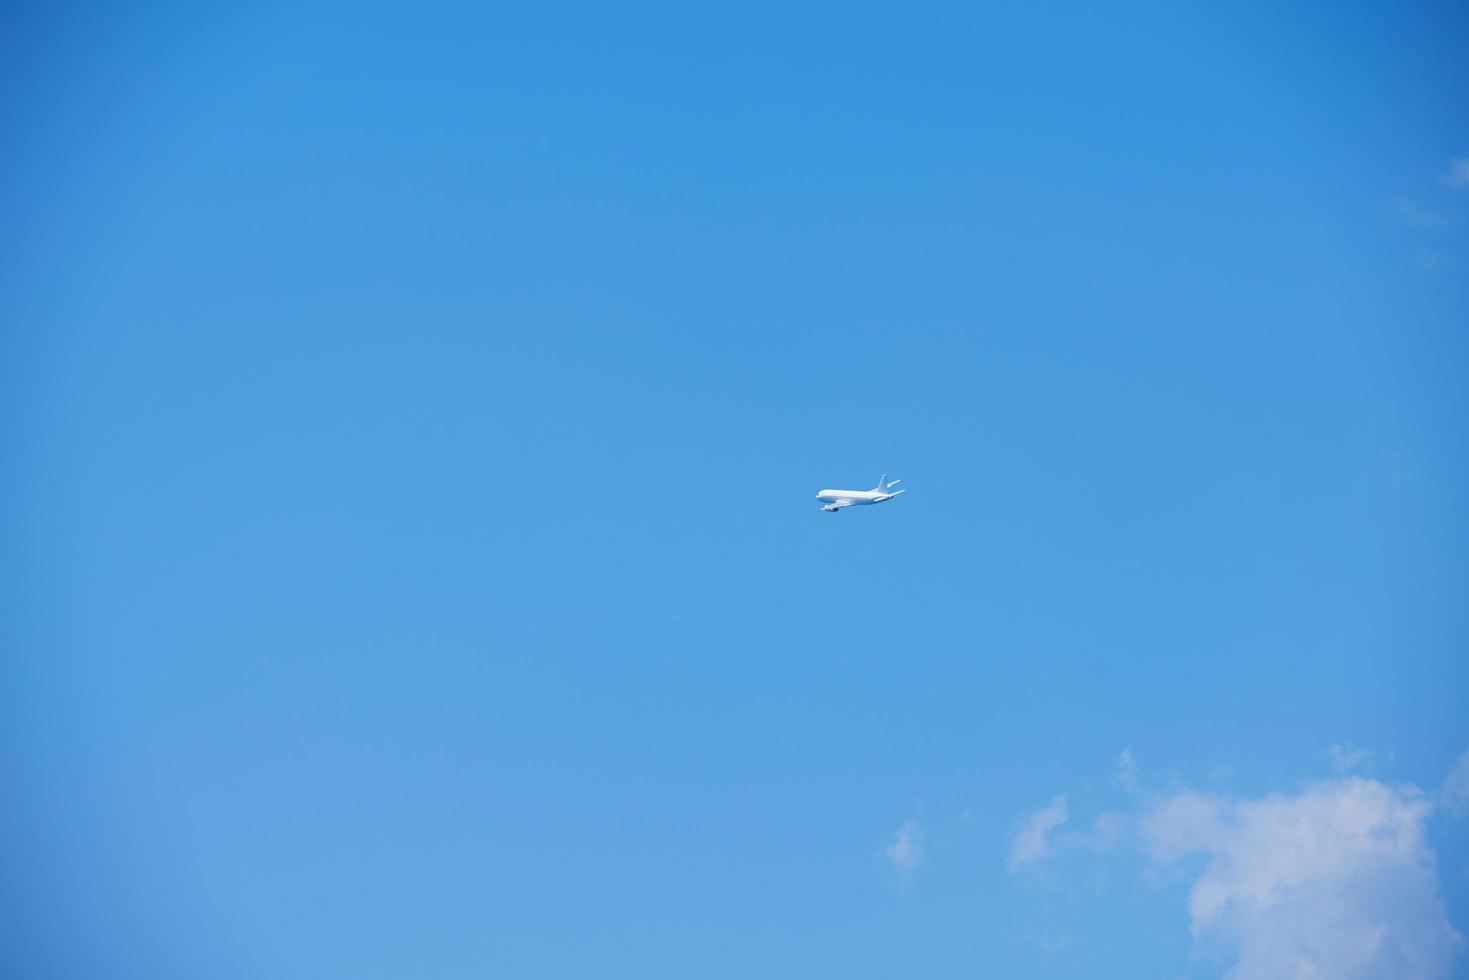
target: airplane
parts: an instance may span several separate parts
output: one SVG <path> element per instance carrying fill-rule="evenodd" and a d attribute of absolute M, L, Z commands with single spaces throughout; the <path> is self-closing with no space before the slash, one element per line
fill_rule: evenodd
<path fill-rule="evenodd" d="M 904 490 L 891 491 L 892 487 L 897 485 L 902 480 L 887 481 L 885 473 L 873 490 L 846 490 L 824 489 L 817 494 L 817 499 L 823 503 L 821 510 L 825 512 L 836 512 L 843 508 L 856 505 L 867 505 L 881 503 L 907 491 Z"/>

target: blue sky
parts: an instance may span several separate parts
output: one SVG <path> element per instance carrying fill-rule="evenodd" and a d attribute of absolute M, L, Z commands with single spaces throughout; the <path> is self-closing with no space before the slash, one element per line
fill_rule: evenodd
<path fill-rule="evenodd" d="M 1468 750 L 1469 364 L 1469 20 L 1453 5 L 1033 5 L 403 6 L 322 3 L 306 6 L 103 5 L 86 13 L 15 6 L 1 29 L 0 432 L 5 459 L 0 680 L 0 952 L 15 975 L 55 977 L 1188 977 L 1269 975 L 1284 959 L 1381 927 L 1386 943 L 1325 964 L 1341 976 L 1469 976 L 1469 893 Z M 886 472 L 911 492 L 882 508 L 819 514 L 816 488 L 871 485 Z M 1322 855 L 1285 881 L 1281 854 Z"/>

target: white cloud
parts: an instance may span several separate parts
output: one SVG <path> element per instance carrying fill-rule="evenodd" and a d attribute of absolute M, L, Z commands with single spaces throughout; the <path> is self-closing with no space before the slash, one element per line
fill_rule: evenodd
<path fill-rule="evenodd" d="M 1381 752 L 1364 748 L 1344 747 L 1335 743 L 1330 746 L 1329 752 L 1333 767 L 1339 774 L 1345 774 L 1359 769 L 1370 771 L 1380 765 L 1390 765 L 1394 759 L 1391 752 Z"/>
<path fill-rule="evenodd" d="M 1456 816 L 1469 816 L 1469 750 L 1466 750 L 1454 764 L 1440 791 L 1440 799 L 1444 807 Z"/>
<path fill-rule="evenodd" d="M 1127 813 L 1120 811 L 1107 811 L 1097 815 L 1089 830 L 1061 831 L 1049 837 L 1049 845 L 1052 850 L 1079 848 L 1101 854 L 1115 851 L 1130 831 L 1131 819 Z"/>
<path fill-rule="evenodd" d="M 915 820 L 910 819 L 900 827 L 889 844 L 883 848 L 883 854 L 905 884 L 909 882 L 925 859 L 925 845 L 923 829 Z"/>
<path fill-rule="evenodd" d="M 1138 768 L 1129 747 L 1122 750 L 1118 757 L 1117 768 L 1112 781 L 1115 787 L 1128 794 L 1136 794 L 1139 788 L 1138 779 Z"/>
<path fill-rule="evenodd" d="M 1029 814 L 1013 837 L 1007 863 L 1009 870 L 1015 872 L 1025 865 L 1044 857 L 1051 852 L 1050 834 L 1068 820 L 1068 806 L 1066 794 L 1056 796 L 1047 806 Z"/>
<path fill-rule="evenodd" d="M 1142 818 L 1141 836 L 1152 860 L 1164 865 L 1190 855 L 1203 855 L 1207 864 L 1189 892 L 1189 909 L 1194 937 L 1221 937 L 1237 951 L 1233 980 L 1276 978 L 1442 978 L 1462 940 L 1447 920 L 1424 830 L 1431 804 L 1414 787 L 1392 788 L 1378 781 L 1353 777 L 1314 784 L 1297 794 L 1248 799 L 1184 792 L 1161 801 Z"/>
<path fill-rule="evenodd" d="M 1463 189 L 1469 188 L 1469 156 L 1452 159 L 1445 181 L 1452 187 Z"/>
<path fill-rule="evenodd" d="M 1128 750 L 1121 754 L 1113 783 L 1129 790 L 1134 802 L 1126 810 L 1101 812 L 1088 832 L 1061 829 L 1071 817 L 1064 794 L 1026 817 L 1012 840 L 1009 858 L 1011 871 L 1053 855 L 1138 853 L 1143 860 L 1141 882 L 1187 881 L 1191 932 L 1201 948 L 1222 951 L 1233 959 L 1229 980 L 1328 980 L 1431 980 L 1448 976 L 1465 941 L 1448 920 L 1427 835 L 1429 815 L 1437 809 L 1469 816 L 1469 750 L 1458 758 L 1437 794 L 1426 794 L 1412 785 L 1395 786 L 1348 771 L 1392 759 L 1390 754 L 1333 745 L 1329 755 L 1341 776 L 1262 797 L 1177 789 L 1161 794 L 1138 788 L 1138 770 Z"/>

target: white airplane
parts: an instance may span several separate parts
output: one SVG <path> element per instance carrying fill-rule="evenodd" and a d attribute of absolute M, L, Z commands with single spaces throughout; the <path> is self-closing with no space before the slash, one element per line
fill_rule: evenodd
<path fill-rule="evenodd" d="M 823 503 L 821 510 L 827 512 L 836 512 L 843 508 L 856 505 L 869 505 L 883 502 L 907 491 L 903 490 L 891 491 L 892 487 L 897 485 L 902 480 L 887 481 L 885 473 L 877 486 L 871 490 L 848 490 L 822 489 L 817 495 L 817 499 Z"/>

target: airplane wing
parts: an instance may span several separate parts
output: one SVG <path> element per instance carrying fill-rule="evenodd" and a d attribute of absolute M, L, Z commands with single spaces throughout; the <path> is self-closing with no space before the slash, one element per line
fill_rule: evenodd
<path fill-rule="evenodd" d="M 827 511 L 835 511 L 839 509 L 852 506 L 853 501 L 848 498 L 841 498 L 823 505 L 822 510 Z"/>

